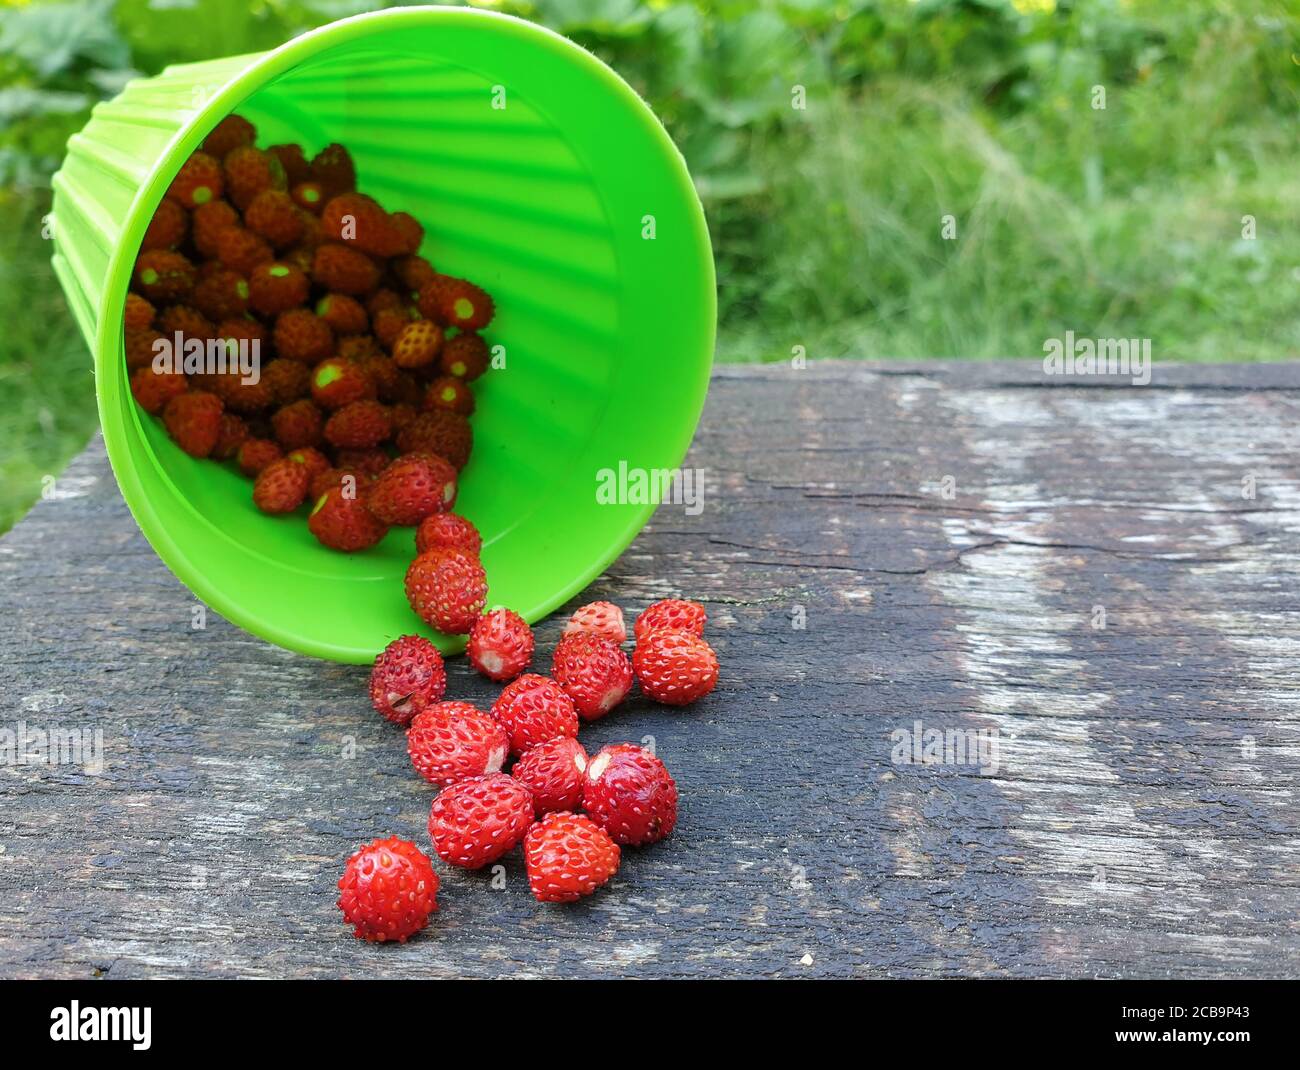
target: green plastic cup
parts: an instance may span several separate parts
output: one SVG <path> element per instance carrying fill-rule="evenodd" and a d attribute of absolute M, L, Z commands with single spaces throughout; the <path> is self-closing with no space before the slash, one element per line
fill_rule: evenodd
<path fill-rule="evenodd" d="M 320 547 L 301 516 L 270 518 L 252 507 L 250 484 L 229 466 L 188 458 L 133 401 L 124 364 L 122 322 L 131 269 L 148 222 L 178 168 L 221 118 L 235 110 L 257 124 L 260 144 L 299 141 L 309 153 L 337 140 L 353 152 L 363 191 L 416 216 L 427 229 L 423 251 L 441 271 L 472 278 L 493 293 L 499 313 L 486 333 L 503 365 L 476 381 L 475 449 L 463 476 L 457 509 L 481 528 L 490 605 L 507 605 L 534 622 L 583 589 L 626 547 L 654 511 L 635 486 L 612 502 L 596 492 L 612 473 L 664 472 L 681 464 L 703 407 L 711 364 L 716 314 L 712 257 L 704 218 L 683 160 L 647 106 L 614 72 L 582 48 L 534 24 L 495 13 L 459 8 L 392 9 L 335 22 L 270 52 L 172 67 L 96 107 L 54 180 L 55 269 L 94 356 L 99 413 L 112 469 L 138 524 L 165 563 L 204 603 L 253 634 L 303 653 L 345 662 L 367 662 L 398 634 L 424 633 L 449 652 L 464 642 L 426 629 L 406 603 L 402 578 L 415 552 L 412 528 L 397 528 L 370 551 L 348 556 Z"/>

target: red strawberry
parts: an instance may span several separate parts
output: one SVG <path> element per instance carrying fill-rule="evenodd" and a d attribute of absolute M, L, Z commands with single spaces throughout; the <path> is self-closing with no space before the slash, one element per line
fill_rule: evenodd
<path fill-rule="evenodd" d="M 406 250 L 402 234 L 394 228 L 387 213 L 373 198 L 361 193 L 347 192 L 333 197 L 326 203 L 321 213 L 322 232 L 328 238 L 346 243 L 366 253 L 385 258 L 402 254 Z"/>
<path fill-rule="evenodd" d="M 222 412 L 219 437 L 210 456 L 217 460 L 228 460 L 234 457 L 249 434 L 246 422 L 234 413 Z"/>
<path fill-rule="evenodd" d="M 479 335 L 469 332 L 464 332 L 446 341 L 442 349 L 440 360 L 440 367 L 444 374 L 459 378 L 468 382 L 476 379 L 488 369 L 491 358 L 487 344 Z"/>
<path fill-rule="evenodd" d="M 473 413 L 475 406 L 475 400 L 472 392 L 463 380 L 453 376 L 442 376 L 430 383 L 423 397 L 423 406 L 424 410 L 444 409 L 467 416 Z"/>
<path fill-rule="evenodd" d="M 516 846 L 524 836 L 533 819 L 533 803 L 529 790 L 506 774 L 494 773 L 458 782 L 440 792 L 432 802 L 429 823 L 429 833 L 437 855 L 448 863 L 470 869 L 477 869 L 498 859 Z"/>
<path fill-rule="evenodd" d="M 156 304 L 180 301 L 187 298 L 195 282 L 196 276 L 193 264 L 182 254 L 167 250 L 152 250 L 140 254 L 135 264 L 134 275 L 135 286 L 145 297 Z"/>
<path fill-rule="evenodd" d="M 221 400 L 215 394 L 199 391 L 194 391 L 177 396 L 168 402 L 163 414 L 164 423 L 168 432 L 184 452 L 198 458 L 207 457 L 215 447 L 220 436 L 223 407 Z"/>
<path fill-rule="evenodd" d="M 133 371 L 130 382 L 130 388 L 137 403 L 147 412 L 153 415 L 161 413 L 174 399 L 187 393 L 189 388 L 185 375 L 168 372 L 159 374 L 148 364 Z"/>
<path fill-rule="evenodd" d="M 376 446 L 390 437 L 391 425 L 386 407 L 378 401 L 367 399 L 352 402 L 340 408 L 329 417 L 324 428 L 324 436 L 333 446 L 348 448 L 367 448 Z"/>
<path fill-rule="evenodd" d="M 339 357 L 333 357 L 318 364 L 312 372 L 311 389 L 313 400 L 323 408 L 333 410 L 359 400 L 375 398 L 375 384 L 359 365 Z"/>
<path fill-rule="evenodd" d="M 704 606 L 697 602 L 678 599 L 667 599 L 652 604 L 638 616 L 634 628 L 635 638 L 639 640 L 650 631 L 658 628 L 679 629 L 689 631 L 699 636 L 703 636 L 707 615 Z"/>
<path fill-rule="evenodd" d="M 193 209 L 213 201 L 221 196 L 224 190 L 224 180 L 221 166 L 217 159 L 201 150 L 192 154 L 183 165 L 169 187 L 166 195 L 186 208 Z"/>
<path fill-rule="evenodd" d="M 587 632 L 610 640 L 616 644 L 621 644 L 626 641 L 627 634 L 622 611 L 618 606 L 606 601 L 596 601 L 580 607 L 575 611 L 566 624 L 563 635 L 567 636 L 579 632 Z"/>
<path fill-rule="evenodd" d="M 392 459 L 384 449 L 379 447 L 369 448 L 343 448 L 336 450 L 336 462 L 340 467 L 366 474 L 368 482 L 389 466 Z"/>
<path fill-rule="evenodd" d="M 322 317 L 305 308 L 295 308 L 282 312 L 276 319 L 273 335 L 278 357 L 314 364 L 330 356 L 333 352 L 334 336 L 331 327 Z"/>
<path fill-rule="evenodd" d="M 427 318 L 442 324 L 457 327 L 464 331 L 479 331 L 490 322 L 494 313 L 494 306 L 491 297 L 481 288 L 466 280 L 450 276 L 440 275 L 420 289 L 418 302 L 421 314 Z"/>
<path fill-rule="evenodd" d="M 378 543 L 387 532 L 387 527 L 370 513 L 360 497 L 348 497 L 341 487 L 330 490 L 318 500 L 308 519 L 308 528 L 324 546 L 344 552 L 353 552 L 365 549 Z"/>
<path fill-rule="evenodd" d="M 367 487 L 373 478 L 366 473 L 347 468 L 337 467 L 329 467 L 312 479 L 311 494 L 314 499 L 318 499 L 332 489 L 340 488 L 345 497 L 354 498 Z"/>
<path fill-rule="evenodd" d="M 308 297 L 310 285 L 307 275 L 297 267 L 287 263 L 274 261 L 258 264 L 249 275 L 249 302 L 252 308 L 263 315 L 271 316 L 304 303 Z"/>
<path fill-rule="evenodd" d="M 162 333 L 151 328 L 125 331 L 124 342 L 125 359 L 128 369 L 133 371 L 145 367 L 151 367 L 155 357 L 160 351 L 156 343 L 165 340 Z"/>
<path fill-rule="evenodd" d="M 470 521 L 458 515 L 450 513 L 436 513 L 422 520 L 416 532 L 416 544 L 417 554 L 433 549 L 456 549 L 476 558 L 481 552 L 482 536 Z"/>
<path fill-rule="evenodd" d="M 218 323 L 244 316 L 248 308 L 249 288 L 245 278 L 233 270 L 219 268 L 198 281 L 193 290 L 191 299 L 195 307 L 206 316 Z"/>
<path fill-rule="evenodd" d="M 411 842 L 391 837 L 364 846 L 351 856 L 339 881 L 340 896 L 338 903 L 346 921 L 353 926 L 356 937 L 372 942 L 395 940 L 402 942 L 427 925 L 429 915 L 437 910 L 438 878 L 428 857 Z"/>
<path fill-rule="evenodd" d="M 356 299 L 345 294 L 333 293 L 320 298 L 316 306 L 315 313 L 340 335 L 362 334 L 369 327 L 368 316 L 364 308 Z"/>
<path fill-rule="evenodd" d="M 247 228 L 264 239 L 274 248 L 283 249 L 293 245 L 302 237 L 304 226 L 297 207 L 287 192 L 275 189 L 266 189 L 255 196 L 244 213 L 244 221 Z"/>
<path fill-rule="evenodd" d="M 319 214 L 323 208 L 325 201 L 325 196 L 323 188 L 318 182 L 308 180 L 294 184 L 290 190 L 290 194 L 295 204 L 302 209 L 313 214 Z"/>
<path fill-rule="evenodd" d="M 611 879 L 617 871 L 620 860 L 620 848 L 600 825 L 579 813 L 550 813 L 530 827 L 525 837 L 524 850 L 529 883 L 535 897 L 542 902 L 573 902 L 592 893 Z"/>
<path fill-rule="evenodd" d="M 614 641 L 589 633 L 579 632 L 567 636 L 558 644 L 553 656 L 551 675 L 572 699 L 579 714 L 584 720 L 596 720 L 604 716 L 626 696 L 633 683 L 632 666 L 627 656 Z"/>
<path fill-rule="evenodd" d="M 424 234 L 424 228 L 415 218 L 408 213 L 402 211 L 392 212 L 389 218 L 390 225 L 396 231 L 400 245 L 400 251 L 408 256 L 417 252 L 423 242 Z"/>
<path fill-rule="evenodd" d="M 652 843 L 667 837 L 675 827 L 678 796 L 675 782 L 662 762 L 643 748 L 631 743 L 606 746 L 588 761 L 585 773 L 583 807 L 594 821 L 603 827 L 617 844 L 637 846 Z"/>
<path fill-rule="evenodd" d="M 218 257 L 218 248 L 217 239 L 220 232 L 226 229 L 239 227 L 239 215 L 226 200 L 214 200 L 195 209 L 190 215 L 191 233 L 196 250 L 204 257 L 213 258 Z"/>
<path fill-rule="evenodd" d="M 291 512 L 299 507 L 307 496 L 310 480 L 305 466 L 297 463 L 288 458 L 282 458 L 266 467 L 256 478 L 253 491 L 254 504 L 262 511 L 271 514 L 282 514 Z"/>
<path fill-rule="evenodd" d="M 472 431 L 468 420 L 459 414 L 444 409 L 419 413 L 397 436 L 397 446 L 403 452 L 432 452 L 446 459 L 459 471 L 466 464 L 472 449 Z"/>
<path fill-rule="evenodd" d="M 325 242 L 318 247 L 314 254 L 311 274 L 315 282 L 325 289 L 349 295 L 358 295 L 368 293 L 378 285 L 381 273 L 375 263 L 362 252 L 337 243 Z"/>
<path fill-rule="evenodd" d="M 192 338 L 205 341 L 215 336 L 215 327 L 209 319 L 190 306 L 177 304 L 166 307 L 159 317 L 159 328 L 165 336 L 174 336 L 178 333 L 186 339 Z"/>
<path fill-rule="evenodd" d="M 479 617 L 470 631 L 466 652 L 471 665 L 486 677 L 495 681 L 509 680 L 523 672 L 530 662 L 534 651 L 533 633 L 524 619 L 512 610 L 501 608 Z"/>
<path fill-rule="evenodd" d="M 277 442 L 286 450 L 318 445 L 321 441 L 324 422 L 321 412 L 313 402 L 304 398 L 283 406 L 272 415 L 271 421 Z"/>
<path fill-rule="evenodd" d="M 286 455 L 289 460 L 304 467 L 307 473 L 309 481 L 313 482 L 321 475 L 330 469 L 331 465 L 327 457 L 317 449 L 310 447 L 302 447 L 294 449 Z"/>
<path fill-rule="evenodd" d="M 144 298 L 134 293 L 127 293 L 125 301 L 123 322 L 125 331 L 144 330 L 152 328 L 156 313 L 154 306 Z"/>
<path fill-rule="evenodd" d="M 245 277 L 249 275 L 260 266 L 274 260 L 274 253 L 270 246 L 263 239 L 242 227 L 231 226 L 218 231 L 215 237 L 218 258 L 221 264 Z"/>
<path fill-rule="evenodd" d="M 428 260 L 418 255 L 409 255 L 396 258 L 389 265 L 392 272 L 406 290 L 413 292 L 417 291 L 436 277 L 437 273 Z"/>
<path fill-rule="evenodd" d="M 481 613 L 486 599 L 487 585 L 485 572 L 478 560 L 455 550 L 432 550 L 417 556 L 408 569 L 405 579 L 405 588 L 408 601 L 417 615 L 435 629 L 448 634 L 463 634 L 468 632 Z"/>
<path fill-rule="evenodd" d="M 316 181 L 331 195 L 356 190 L 356 173 L 355 166 L 346 148 L 336 143 L 332 143 L 324 148 L 311 160 L 309 171 L 312 180 Z"/>
<path fill-rule="evenodd" d="M 310 167 L 301 146 L 295 143 L 284 143 L 267 147 L 267 152 L 278 160 L 285 174 L 287 183 L 295 184 L 307 181 L 310 173 Z"/>
<path fill-rule="evenodd" d="M 396 308 L 381 308 L 371 314 L 371 325 L 373 334 L 384 348 L 393 349 L 406 327 L 416 320 L 418 315 L 404 305 Z"/>
<path fill-rule="evenodd" d="M 402 636 L 390 643 L 377 657 L 372 668 L 369 683 L 369 693 L 373 707 L 386 719 L 401 726 L 407 726 L 413 718 L 442 700 L 446 686 L 446 674 L 443 659 L 434 645 L 425 638 L 414 636 Z"/>
<path fill-rule="evenodd" d="M 282 450 L 276 443 L 267 439 L 249 438 L 240 447 L 236 455 L 236 461 L 245 476 L 255 477 L 268 466 L 281 458 Z"/>
<path fill-rule="evenodd" d="M 408 731 L 408 752 L 415 768 L 425 780 L 441 788 L 463 780 L 500 771 L 508 753 L 508 738 L 503 728 L 487 714 L 465 702 L 439 702 L 415 717 Z"/>
<path fill-rule="evenodd" d="M 686 705 L 706 695 L 713 690 L 718 680 L 719 666 L 715 652 L 705 640 L 692 632 L 679 629 L 654 628 L 639 637 L 633 654 L 633 666 L 637 680 L 645 694 L 656 701 L 671 705 Z"/>
<path fill-rule="evenodd" d="M 203 151 L 219 160 L 238 147 L 255 143 L 256 131 L 252 123 L 240 116 L 232 114 L 222 119 L 205 138 L 202 144 Z"/>
<path fill-rule="evenodd" d="M 571 699 L 555 681 L 547 677 L 532 673 L 522 675 L 505 687 L 491 709 L 492 716 L 505 727 L 510 736 L 512 755 L 519 755 L 536 745 L 558 737 L 576 737 L 578 733 L 578 717 Z"/>
<path fill-rule="evenodd" d="M 381 520 L 393 525 L 416 525 L 433 514 L 446 511 L 454 504 L 457 493 L 457 473 L 446 461 L 434 454 L 413 453 L 397 458 L 379 474 L 369 494 L 369 507 Z M 344 408 L 331 421 L 339 418 L 349 410 Z M 359 401 L 358 405 L 373 404 Z"/>
<path fill-rule="evenodd" d="M 250 145 L 243 145 L 231 151 L 224 157 L 222 167 L 229 199 L 241 210 L 246 210 L 257 195 L 265 190 L 275 188 L 284 189 L 287 184 L 283 169 L 278 159 Z"/>
<path fill-rule="evenodd" d="M 141 251 L 161 249 L 173 249 L 183 242 L 188 231 L 189 219 L 185 210 L 178 201 L 165 197 L 159 204 L 148 226 L 140 247 Z"/>
<path fill-rule="evenodd" d="M 398 367 L 410 369 L 432 364 L 436 359 L 443 342 L 443 334 L 441 328 L 431 320 L 421 319 L 404 324 L 401 328 L 391 346 L 392 359 Z"/>
<path fill-rule="evenodd" d="M 586 752 L 577 739 L 560 737 L 531 747 L 514 765 L 511 775 L 529 788 L 533 795 L 536 813 L 540 817 L 550 812 L 576 810 L 580 807 L 585 783 L 585 770 L 588 759 Z"/>

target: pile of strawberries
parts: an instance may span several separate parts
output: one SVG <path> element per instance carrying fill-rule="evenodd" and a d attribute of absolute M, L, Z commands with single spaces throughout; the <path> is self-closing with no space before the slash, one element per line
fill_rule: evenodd
<path fill-rule="evenodd" d="M 440 273 L 417 252 L 424 237 L 421 225 L 405 212 L 389 212 L 357 189 L 356 169 L 345 147 L 333 143 L 309 160 L 296 143 L 257 148 L 253 124 L 234 114 L 221 121 L 181 168 L 149 225 L 137 259 L 125 310 L 124 341 L 132 393 L 141 408 L 161 418 L 171 437 L 191 456 L 235 463 L 253 482 L 252 501 L 265 514 L 284 515 L 309 505 L 308 528 L 324 546 L 344 552 L 362 551 L 380 541 L 393 525 L 413 525 L 451 508 L 472 444 L 473 383 L 491 364 L 489 345 L 480 333 L 495 314 L 491 296 L 469 281 Z M 440 631 L 465 632 L 471 620 L 447 609 L 451 601 L 464 601 L 474 571 L 461 555 L 435 566 L 427 561 L 407 584 L 418 613 Z M 155 359 L 178 341 L 232 354 L 255 346 L 262 359 L 256 382 L 238 364 L 214 370 L 211 360 L 187 369 Z M 450 517 L 420 535 L 427 549 L 464 539 Z M 459 586 L 447 598 L 440 584 L 443 577 Z"/>
<path fill-rule="evenodd" d="M 594 892 L 616 874 L 622 847 L 649 845 L 670 835 L 676 823 L 678 790 L 665 765 L 651 751 L 632 743 L 614 744 L 590 757 L 577 739 L 580 723 L 600 719 L 626 698 L 635 680 L 651 700 L 685 706 L 713 690 L 719 671 L 717 656 L 703 636 L 707 613 L 699 603 L 671 598 L 649 606 L 635 621 L 632 658 L 622 648 L 628 637 L 621 609 L 607 601 L 588 604 L 572 615 L 553 654 L 550 677 L 526 672 L 534 656 L 534 635 L 524 619 L 504 608 L 478 616 L 472 625 L 467 652 L 470 663 L 490 680 L 508 682 L 487 712 L 463 701 L 444 701 L 447 677 L 439 651 L 424 638 L 404 635 L 378 656 L 370 677 L 370 698 L 377 712 L 407 730 L 407 748 L 415 771 L 439 790 L 432 802 L 428 825 L 433 850 L 445 863 L 475 870 L 498 860 L 522 842 L 527 877 L 534 896 L 542 902 L 572 902 Z M 414 843 L 391 837 L 364 846 L 349 859 L 340 882 L 339 906 L 360 939 L 403 941 L 424 927 L 437 905 L 438 877 L 429 859 Z"/>

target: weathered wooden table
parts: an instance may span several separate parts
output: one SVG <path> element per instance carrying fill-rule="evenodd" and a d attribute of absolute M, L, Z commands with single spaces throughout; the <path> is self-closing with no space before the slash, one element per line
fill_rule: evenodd
<path fill-rule="evenodd" d="M 161 565 L 128 516 L 96 441 L 0 547 L 0 727 L 102 729 L 104 767 L 0 764 L 0 975 L 489 976 L 1293 976 L 1300 971 L 1300 613 L 1300 490 L 1295 467 L 1300 370 L 1270 365 L 1159 369 L 1147 388 L 1106 380 L 1045 381 L 1037 364 L 720 368 L 689 463 L 708 470 L 703 513 L 668 507 L 588 593 L 635 609 L 673 592 L 704 599 L 725 671 L 717 692 L 683 712 L 635 700 L 583 734 L 587 745 L 652 736 L 684 793 L 677 834 L 627 859 L 608 890 L 570 909 L 534 903 L 516 855 L 503 880 L 443 868 L 442 910 L 427 934 L 403 947 L 371 947 L 351 938 L 334 905 L 341 862 L 357 843 L 391 832 L 423 841 L 431 790 L 410 773 L 401 735 L 369 711 L 363 669 L 322 663 L 268 646 L 210 615 L 205 631 L 191 629 L 194 599 Z M 455 662 L 450 693 L 488 703 L 494 690 Z M 546 664 L 563 614 L 539 629 Z"/>

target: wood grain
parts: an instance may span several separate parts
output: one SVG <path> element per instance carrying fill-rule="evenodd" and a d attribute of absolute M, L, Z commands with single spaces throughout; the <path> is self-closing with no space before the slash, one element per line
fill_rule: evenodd
<path fill-rule="evenodd" d="M 534 904 L 516 855 L 498 878 L 443 868 L 442 908 L 429 932 L 404 947 L 373 948 L 350 938 L 333 903 L 341 861 L 361 841 L 392 832 L 422 842 L 431 790 L 409 772 L 402 736 L 368 710 L 364 669 L 321 663 L 262 644 L 209 613 L 205 631 L 190 628 L 194 599 L 165 569 L 133 526 L 96 440 L 0 548 L 0 725 L 102 729 L 105 767 L 0 764 L 0 974 L 7 976 L 1294 976 L 1300 969 L 1300 616 L 1300 486 L 1295 465 L 1300 373 L 1294 366 L 1159 367 L 1147 388 L 1109 380 L 1045 380 L 1036 364 L 823 364 L 719 369 L 689 463 L 707 469 L 704 512 L 667 507 L 582 599 L 611 598 L 633 612 L 670 593 L 704 599 L 725 672 L 716 693 L 683 712 L 635 699 L 583 734 L 587 746 L 652 737 L 683 791 L 681 822 L 669 842 L 631 853 L 606 892 L 570 909 Z M 916 723 L 943 732 L 985 730 L 997 763 L 897 764 L 892 734 Z M 451 693 L 489 703 L 494 690 L 455 662 Z M 565 613 L 538 629 L 546 663 Z"/>

